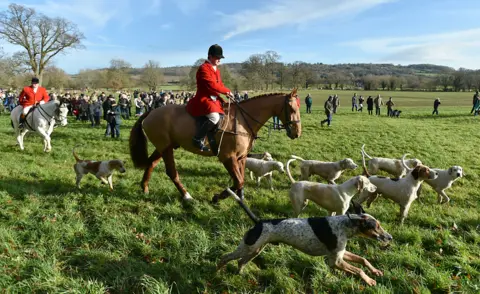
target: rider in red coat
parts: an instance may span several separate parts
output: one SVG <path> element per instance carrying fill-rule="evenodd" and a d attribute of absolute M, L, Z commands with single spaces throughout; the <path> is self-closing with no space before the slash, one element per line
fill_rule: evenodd
<path fill-rule="evenodd" d="M 187 104 L 186 109 L 188 113 L 195 117 L 201 117 L 203 116 L 207 118 L 200 126 L 197 130 L 196 134 L 193 139 L 193 144 L 202 151 L 209 151 L 209 148 L 205 146 L 203 141 L 208 132 L 216 126 L 220 119 L 220 114 L 224 115 L 223 106 L 224 100 L 218 95 L 222 94 L 226 95 L 230 98 L 234 98 L 231 92 L 223 83 L 221 79 L 220 69 L 218 67 L 223 56 L 223 50 L 219 45 L 215 44 L 210 47 L 208 53 L 208 59 L 199 68 L 196 74 L 197 89 L 196 94 Z"/>
<path fill-rule="evenodd" d="M 26 115 L 33 106 L 39 104 L 43 104 L 49 101 L 49 97 L 47 92 L 45 88 L 39 86 L 39 79 L 35 77 L 32 80 L 32 85 L 24 87 L 22 91 L 19 96 L 19 103 L 23 110 L 21 114 L 19 122 L 22 127 L 25 120 Z"/>

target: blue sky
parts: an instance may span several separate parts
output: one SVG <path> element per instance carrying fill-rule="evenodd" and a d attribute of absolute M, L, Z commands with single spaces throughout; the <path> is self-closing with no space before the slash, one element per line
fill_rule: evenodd
<path fill-rule="evenodd" d="M 474 0 L 263 0 L 18 0 L 17 4 L 30 6 L 47 15 L 65 17 L 76 23 L 85 35 L 85 50 L 71 51 L 55 59 L 55 64 L 70 73 L 77 73 L 80 69 L 108 67 L 111 58 L 122 58 L 139 68 L 150 59 L 160 62 L 161 66 L 191 65 L 199 58 L 205 57 L 209 46 L 217 42 L 224 48 L 225 62 L 243 62 L 252 54 L 273 50 L 280 54 L 284 62 L 302 61 L 328 63 L 387 63 L 402 64 L 429 63 L 476 69 L 480 68 L 480 1 Z M 0 44 L 6 52 L 14 52 L 19 49 L 0 40 Z M 0 0 L 0 10 L 4 10 L 11 1 Z"/>

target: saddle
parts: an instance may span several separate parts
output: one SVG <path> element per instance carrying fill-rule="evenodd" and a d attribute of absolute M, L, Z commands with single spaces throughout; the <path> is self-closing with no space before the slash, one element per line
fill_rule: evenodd
<path fill-rule="evenodd" d="M 28 124 L 27 119 L 32 112 L 38 107 L 35 105 L 33 105 L 29 110 L 23 119 L 23 121 L 21 121 L 22 116 L 23 112 L 20 115 L 20 123 L 19 128 L 23 129 L 24 128 L 26 123 L 30 128 L 32 127 Z"/>

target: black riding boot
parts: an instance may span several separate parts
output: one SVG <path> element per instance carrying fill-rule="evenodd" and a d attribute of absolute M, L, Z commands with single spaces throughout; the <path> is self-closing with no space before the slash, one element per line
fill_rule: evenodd
<path fill-rule="evenodd" d="M 195 136 L 194 136 L 192 141 L 194 146 L 201 150 L 203 152 L 209 152 L 210 150 L 204 143 L 204 139 L 209 131 L 213 128 L 216 124 L 207 119 L 208 120 L 205 120 L 201 126 L 197 128 L 197 131 Z"/>
<path fill-rule="evenodd" d="M 20 115 L 19 122 L 19 128 L 24 128 L 25 120 L 25 116 L 23 113 Z"/>

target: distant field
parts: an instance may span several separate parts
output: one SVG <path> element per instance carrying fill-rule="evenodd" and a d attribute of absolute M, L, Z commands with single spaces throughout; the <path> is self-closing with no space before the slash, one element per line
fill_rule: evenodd
<path fill-rule="evenodd" d="M 350 101 L 353 91 L 310 91 L 314 98 L 313 114 L 305 114 L 304 99 L 308 91 L 301 91 L 303 135 L 292 141 L 281 131 L 262 130 L 254 148 L 255 152 L 269 151 L 275 159 L 285 163 L 292 154 L 311 159 L 334 161 L 349 157 L 361 163 L 360 148 L 364 143 L 370 156 L 398 157 L 407 152 L 432 167 L 447 168 L 453 165 L 461 165 L 467 175 L 446 191 L 452 200 L 448 205 L 436 205 L 436 195 L 428 185 L 423 188 L 422 203 L 415 200 L 403 227 L 396 223 L 399 206 L 380 197 L 367 211 L 378 219 L 394 239 L 389 248 L 381 248 L 379 243 L 357 237 L 350 240 L 347 249 L 364 257 L 384 273 L 384 277 L 373 277 L 377 282 L 377 287 L 369 287 L 358 277 L 329 269 L 322 257 L 311 257 L 284 245 L 268 246 L 257 259 L 247 265 L 242 275 L 237 275 L 235 263 L 230 263 L 224 271 L 214 272 L 220 256 L 235 249 L 244 234 L 252 225 L 251 221 L 231 198 L 213 207 L 209 202 L 211 197 L 229 185 L 230 177 L 216 158 L 203 158 L 179 149 L 175 152 L 180 176 L 185 186 L 196 200 L 192 208 L 184 207 L 179 200 L 178 192 L 165 174 L 163 163 L 157 167 L 150 183 L 150 195 L 140 193 L 139 185 L 143 172 L 133 169 L 129 156 L 128 141 L 129 131 L 135 120 L 123 121 L 120 141 L 103 137 L 105 122 L 99 130 L 70 118 L 68 127 L 54 129 L 51 154 L 42 154 L 43 144 L 38 135 L 27 135 L 24 153 L 17 149 L 7 115 L 0 115 L 0 147 L 2 159 L 0 171 L 0 288 L 6 293 L 360 293 L 480 293 L 480 159 L 474 151 L 478 150 L 480 118 L 470 115 L 472 93 L 384 92 L 356 92 L 365 96 L 380 93 L 385 100 L 391 95 L 398 109 L 406 109 L 399 119 L 385 117 L 386 107 L 379 118 L 365 113 L 351 112 Z M 289 181 L 285 175 L 274 173 L 274 193 L 264 181 L 259 189 L 248 177 L 246 181 L 246 202 L 260 218 L 279 218 L 291 216 L 292 210 L 288 197 Z M 118 158 L 126 160 L 127 174 L 114 174 L 115 192 L 111 193 L 92 176 L 84 177 L 81 191 L 76 190 L 71 149 L 75 144 L 81 144 L 77 151 L 81 158 L 100 160 Z M 324 118 L 322 101 L 335 92 L 340 96 L 341 106 L 330 128 L 321 128 L 319 122 Z M 326 211 L 311 202 L 300 217 L 325 216 Z M 430 116 L 434 97 L 441 97 L 440 116 Z M 362 171 L 358 169 L 346 173 L 336 182 L 341 183 Z M 293 163 L 294 178 L 299 178 L 298 163 Z"/>

